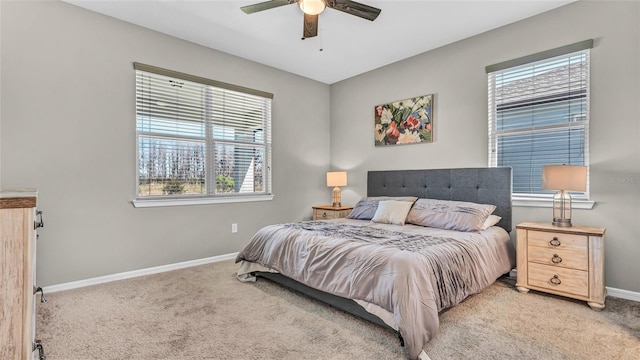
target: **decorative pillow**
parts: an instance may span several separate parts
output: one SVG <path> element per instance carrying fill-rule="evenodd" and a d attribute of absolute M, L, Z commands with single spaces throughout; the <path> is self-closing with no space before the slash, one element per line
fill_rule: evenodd
<path fill-rule="evenodd" d="M 492 215 L 489 215 L 484 223 L 481 228 L 481 230 L 485 230 L 497 224 L 501 219 L 501 217 L 496 215 L 490 214 Z"/>
<path fill-rule="evenodd" d="M 463 231 L 479 231 L 488 217 L 495 209 L 496 205 L 480 204 L 465 202 L 429 199 L 418 199 L 408 215 L 406 221 L 407 223 L 443 229 Z"/>
<path fill-rule="evenodd" d="M 380 197 L 365 197 L 360 200 L 355 206 L 347 218 L 351 219 L 368 220 L 372 219 L 378 207 L 378 202 L 386 200 L 390 200 L 410 202 L 412 204 L 419 198 L 415 197 L 394 197 L 382 196 Z"/>
<path fill-rule="evenodd" d="M 412 202 L 404 201 L 387 200 L 385 201 L 380 201 L 378 205 L 377 209 L 371 221 L 378 223 L 383 223 L 400 225 L 404 225 L 406 217 L 410 210 L 413 204 Z"/>

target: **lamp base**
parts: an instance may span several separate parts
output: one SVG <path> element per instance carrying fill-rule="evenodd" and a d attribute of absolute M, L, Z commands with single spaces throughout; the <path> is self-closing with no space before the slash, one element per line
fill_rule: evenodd
<path fill-rule="evenodd" d="M 560 227 L 571 227 L 571 209 L 572 205 L 571 201 L 571 197 L 568 191 L 562 190 L 554 194 L 553 201 L 553 220 L 552 225 Z"/>
<path fill-rule="evenodd" d="M 572 224 L 570 219 L 562 219 L 554 218 L 552 224 L 553 226 L 564 227 L 572 227 Z"/>
<path fill-rule="evenodd" d="M 336 186 L 333 190 L 332 205 L 334 207 L 340 207 L 341 205 L 341 192 L 340 188 Z"/>

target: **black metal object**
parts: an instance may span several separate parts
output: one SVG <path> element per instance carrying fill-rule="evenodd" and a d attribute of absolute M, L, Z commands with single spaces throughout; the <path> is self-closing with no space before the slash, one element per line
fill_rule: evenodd
<path fill-rule="evenodd" d="M 36 221 L 34 221 L 34 230 L 40 228 L 44 227 L 43 216 L 42 217 L 43 211 L 39 210 L 37 211 L 36 212 Z M 39 221 L 38 219 L 39 217 Z"/>
<path fill-rule="evenodd" d="M 550 284 L 555 285 L 559 285 L 561 284 L 561 280 L 559 279 L 558 275 L 554 275 L 549 281 Z"/>
<path fill-rule="evenodd" d="M 40 298 L 41 303 L 45 303 L 48 301 L 45 296 L 43 289 L 40 287 L 38 287 L 34 286 L 33 296 L 34 295 L 36 295 L 39 291 L 41 294 L 41 300 Z"/>
<path fill-rule="evenodd" d="M 33 345 L 33 351 L 38 351 L 38 360 L 46 360 L 45 352 L 41 340 L 34 340 Z M 44 227 L 43 214 L 43 210 L 36 210 L 35 215 L 36 218 L 34 222 L 34 230 Z M 38 287 L 34 285 L 33 288 L 33 293 L 34 297 L 38 292 L 41 294 L 40 303 L 46 303 L 47 301 L 42 287 Z M 39 234 L 36 234 L 36 238 L 39 238 Z"/>
<path fill-rule="evenodd" d="M 38 351 L 38 354 L 39 360 L 46 360 L 46 356 L 44 350 L 44 348 L 41 342 L 41 340 L 35 340 L 33 344 L 33 351 Z"/>

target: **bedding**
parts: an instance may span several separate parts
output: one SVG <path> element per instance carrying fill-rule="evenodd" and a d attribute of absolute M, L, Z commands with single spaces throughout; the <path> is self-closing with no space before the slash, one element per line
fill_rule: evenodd
<path fill-rule="evenodd" d="M 386 201 L 390 200 L 399 201 L 405 201 L 409 202 L 413 204 L 418 198 L 412 196 L 400 197 L 381 196 L 377 197 L 364 197 L 356 204 L 351 212 L 347 217 L 348 219 L 370 220 L 374 217 L 375 213 L 376 212 L 380 201 Z"/>
<path fill-rule="evenodd" d="M 490 214 L 496 209 L 496 205 L 480 204 L 469 202 L 453 201 L 433 199 L 418 199 L 407 216 L 406 222 L 418 225 L 433 227 L 444 229 L 464 231 L 476 231 L 480 230 Z"/>
<path fill-rule="evenodd" d="M 458 304 L 468 296 L 478 292 L 512 269 L 514 261 L 508 233 L 500 227 L 493 226 L 481 231 L 465 232 L 406 224 L 404 226 L 353 219 L 337 219 L 326 221 L 311 221 L 267 226 L 258 231 L 249 244 L 238 254 L 236 261 L 241 263 L 237 276 L 242 281 L 255 281 L 254 271 L 277 272 L 310 287 L 335 295 L 354 300 L 396 329 L 404 339 L 406 356 L 410 359 L 418 358 L 427 342 L 434 336 L 439 326 L 438 313 L 442 310 Z"/>
<path fill-rule="evenodd" d="M 485 230 L 490 227 L 495 225 L 498 224 L 501 219 L 501 217 L 496 215 L 490 214 L 492 215 L 489 215 L 482 226 L 480 230 Z"/>
<path fill-rule="evenodd" d="M 378 223 L 384 223 L 400 225 L 404 225 L 407 215 L 411 208 L 412 202 L 388 200 L 390 201 L 380 201 L 378 205 L 377 209 L 371 221 Z"/>

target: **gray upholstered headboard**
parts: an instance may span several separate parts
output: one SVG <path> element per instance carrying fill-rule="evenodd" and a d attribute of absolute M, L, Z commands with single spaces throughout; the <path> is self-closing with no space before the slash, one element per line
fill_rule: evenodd
<path fill-rule="evenodd" d="M 465 201 L 486 204 L 492 204 L 497 206 L 494 214 L 502 217 L 498 225 L 508 232 L 512 231 L 512 205 L 511 201 L 512 179 L 512 169 L 508 167 L 501 167 L 497 168 L 468 168 L 446 169 L 406 170 L 368 171 L 367 196 L 416 196 L 420 198 L 426 198 L 446 200 Z"/>

